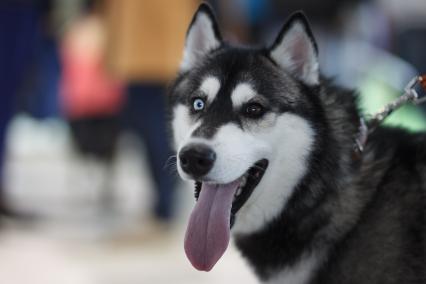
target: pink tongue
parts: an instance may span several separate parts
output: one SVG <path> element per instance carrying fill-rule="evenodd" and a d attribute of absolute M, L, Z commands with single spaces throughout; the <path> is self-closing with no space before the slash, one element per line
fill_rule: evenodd
<path fill-rule="evenodd" d="M 230 219 L 232 203 L 234 195 L 238 187 L 238 180 L 225 185 L 215 185 L 203 183 L 199 198 L 194 209 L 191 214 L 185 237 L 185 251 L 188 258 L 194 267 L 199 270 L 206 271 L 210 271 L 226 250 L 229 243 L 230 235 Z"/>

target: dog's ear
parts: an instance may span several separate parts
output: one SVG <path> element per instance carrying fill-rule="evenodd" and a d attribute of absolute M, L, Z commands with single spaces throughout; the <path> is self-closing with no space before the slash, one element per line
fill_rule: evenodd
<path fill-rule="evenodd" d="M 275 41 L 269 49 L 269 56 L 282 68 L 288 71 L 297 78 L 309 85 L 317 85 L 319 82 L 319 77 L 318 54 L 317 46 L 307 19 L 303 12 L 300 11 L 293 14 L 282 28 Z"/>
<path fill-rule="evenodd" d="M 199 59 L 205 56 L 208 52 L 217 48 L 221 45 L 222 40 L 215 17 L 209 5 L 202 3 L 199 7 L 192 20 L 187 32 L 183 57 L 180 67 L 182 71 L 186 71 L 193 67 Z"/>

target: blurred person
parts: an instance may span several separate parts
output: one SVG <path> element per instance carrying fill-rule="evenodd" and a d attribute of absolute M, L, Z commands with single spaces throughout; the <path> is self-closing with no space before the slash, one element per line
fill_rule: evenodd
<path fill-rule="evenodd" d="M 35 1 L 39 4 L 39 21 L 36 32 L 33 36 L 35 40 L 32 60 L 28 62 L 28 69 L 20 90 L 17 103 L 17 111 L 27 113 L 34 118 L 39 119 L 44 119 L 58 116 L 58 91 L 60 75 L 60 69 L 58 49 L 58 31 L 53 19 L 54 17 L 54 0 Z"/>
<path fill-rule="evenodd" d="M 78 17 L 69 25 L 64 34 L 61 52 L 63 71 L 61 91 L 61 100 L 63 112 L 70 125 L 71 134 L 76 148 L 85 160 L 86 172 L 89 172 L 91 180 L 94 176 L 91 165 L 92 159 L 95 164 L 99 164 L 102 171 L 100 200 L 101 209 L 111 210 L 113 205 L 113 192 L 111 178 L 111 172 L 116 150 L 116 145 L 119 133 L 119 113 L 122 106 L 123 98 L 122 83 L 107 72 L 104 62 L 105 42 L 105 31 L 103 23 L 96 11 L 95 2 L 89 0 L 84 6 L 82 15 Z"/>
<path fill-rule="evenodd" d="M 15 217 L 29 217 L 17 213 L 6 200 L 4 186 L 4 169 L 3 169 L 6 153 L 6 140 L 7 126 L 11 119 L 14 113 L 16 105 L 16 98 L 24 86 L 25 79 L 36 56 L 37 47 L 40 37 L 40 30 L 42 25 L 43 13 L 49 1 L 24 1 L 4 0 L 0 2 L 0 86 L 1 93 L 0 98 L 0 214 L 4 216 Z"/>
<path fill-rule="evenodd" d="M 125 0 L 119 1 L 107 0 L 104 7 L 108 29 L 108 54 L 109 66 L 114 73 L 120 76 L 127 83 L 127 92 L 126 102 L 122 112 L 125 125 L 141 137 L 145 144 L 156 192 L 156 198 L 153 208 L 153 213 L 156 220 L 167 222 L 172 219 L 175 200 L 175 179 L 165 166 L 172 153 L 169 146 L 166 128 L 165 89 L 168 82 L 175 76 L 179 62 L 182 56 L 181 51 L 184 44 L 184 35 L 198 1 L 190 0 L 169 1 L 165 0 Z"/>

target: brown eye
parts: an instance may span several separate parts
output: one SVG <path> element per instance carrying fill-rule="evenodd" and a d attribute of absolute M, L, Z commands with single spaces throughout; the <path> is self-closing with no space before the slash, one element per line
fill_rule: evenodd
<path fill-rule="evenodd" d="M 261 104 L 257 103 L 248 103 L 244 108 L 244 115 L 250 118 L 257 119 L 255 118 L 259 118 L 265 113 L 265 109 Z"/>

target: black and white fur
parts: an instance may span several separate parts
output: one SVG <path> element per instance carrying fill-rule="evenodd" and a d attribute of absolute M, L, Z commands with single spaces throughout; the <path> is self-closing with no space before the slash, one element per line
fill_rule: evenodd
<path fill-rule="evenodd" d="M 188 31 L 181 70 L 170 91 L 170 104 L 174 141 L 177 152 L 190 143 L 203 143 L 215 150 L 217 157 L 213 167 L 204 179 L 211 182 L 228 183 L 238 178 L 259 159 L 268 159 L 269 165 L 262 179 L 249 198 L 236 215 L 232 232 L 237 246 L 263 283 L 426 283 L 426 134 L 410 134 L 403 130 L 392 128 L 379 128 L 371 135 L 361 158 L 353 157 L 354 140 L 358 130 L 359 115 L 354 92 L 335 86 L 320 75 L 317 56 L 317 47 L 307 21 L 302 13 L 295 13 L 284 26 L 272 46 L 261 49 L 231 46 L 222 40 L 216 21 L 209 7 L 203 3 L 196 13 Z M 241 111 L 244 105 L 253 100 L 265 106 L 265 113 L 258 119 L 246 118 Z M 203 96 L 206 102 L 205 112 L 195 113 L 192 106 L 193 98 Z M 182 170 L 178 159 L 178 172 L 184 180 L 194 179 Z"/>

